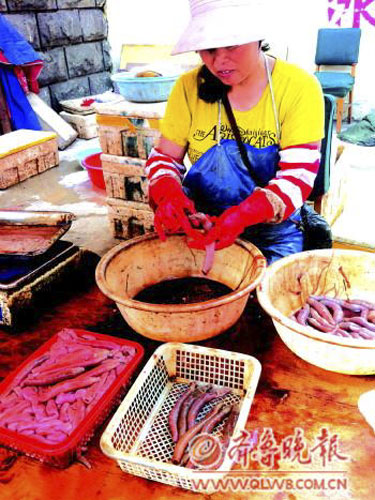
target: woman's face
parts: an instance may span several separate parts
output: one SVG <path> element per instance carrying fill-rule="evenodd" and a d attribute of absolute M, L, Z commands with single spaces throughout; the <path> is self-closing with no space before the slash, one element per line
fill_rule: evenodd
<path fill-rule="evenodd" d="M 211 72 L 225 84 L 230 86 L 234 86 L 242 83 L 259 70 L 259 58 L 261 50 L 259 42 L 257 41 L 241 45 L 230 46 L 221 48 L 201 50 L 199 54 L 203 62 Z"/>

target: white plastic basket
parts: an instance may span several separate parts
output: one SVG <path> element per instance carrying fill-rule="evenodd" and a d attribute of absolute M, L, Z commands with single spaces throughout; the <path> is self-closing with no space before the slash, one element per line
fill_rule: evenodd
<path fill-rule="evenodd" d="M 260 375 L 261 367 L 260 362 L 251 356 L 233 352 L 179 343 L 166 343 L 159 347 L 151 357 L 131 388 L 102 435 L 100 445 L 103 453 L 116 460 L 123 471 L 148 479 L 195 491 L 201 491 L 195 482 L 201 479 L 222 479 L 232 467 L 234 459 L 227 453 L 220 467 L 213 472 L 195 470 L 172 464 L 171 460 L 174 448 L 168 425 L 168 415 L 180 395 L 185 390 L 186 384 L 194 382 L 232 389 L 224 398 L 225 403 L 238 403 L 240 409 L 238 419 L 232 436 L 232 440 L 239 436 L 246 423 Z M 220 433 L 223 424 L 215 432 Z"/>

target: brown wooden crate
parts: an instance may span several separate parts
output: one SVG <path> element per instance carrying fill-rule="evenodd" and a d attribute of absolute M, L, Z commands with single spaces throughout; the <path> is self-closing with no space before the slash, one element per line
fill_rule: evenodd
<path fill-rule="evenodd" d="M 38 131 L 26 129 L 20 129 L 0 136 L 0 160 L 12 154 L 27 150 L 34 146 L 45 143 L 52 139 L 56 139 L 56 133 L 47 131 Z"/>
<path fill-rule="evenodd" d="M 23 181 L 28 178 L 38 174 L 38 158 L 33 158 L 23 164 L 23 166 L 18 168 L 19 180 L 19 182 Z"/>
<path fill-rule="evenodd" d="M 57 151 L 53 151 L 51 152 L 46 154 L 40 157 L 38 163 L 38 173 L 41 173 L 53 167 L 58 165 L 59 162 L 58 153 Z"/>
<path fill-rule="evenodd" d="M 107 195 L 112 198 L 117 198 L 128 201 L 148 203 L 148 194 L 146 174 L 144 170 L 146 161 L 137 158 L 125 157 L 102 154 L 101 158 L 106 188 Z"/>
<path fill-rule="evenodd" d="M 8 155 L 4 157 L 0 158 L 0 189 L 5 189 L 12 185 L 16 184 L 55 166 L 59 163 L 57 144 L 57 139 L 54 138 L 42 143 L 33 145 L 25 149 Z"/>
<path fill-rule="evenodd" d="M 106 126 L 100 125 L 98 129 L 99 135 L 99 140 L 102 151 L 106 154 L 116 155 L 123 156 L 123 151 L 122 138 L 121 133 L 122 129 L 118 127 Z"/>
<path fill-rule="evenodd" d="M 154 215 L 148 204 L 137 202 L 130 202 L 111 198 L 107 198 L 109 220 L 115 238 L 124 239 L 128 239 L 154 231 L 153 221 Z"/>
<path fill-rule="evenodd" d="M 10 167 L 0 172 L 0 189 L 5 189 L 12 185 L 19 183 L 18 168 L 16 167 Z"/>
<path fill-rule="evenodd" d="M 146 160 L 150 152 L 156 141 L 160 136 L 160 131 L 156 128 L 154 122 L 158 123 L 159 120 L 151 120 L 138 117 L 116 116 L 107 116 L 97 115 L 98 130 L 100 143 L 103 153 L 120 156 L 138 157 Z"/>

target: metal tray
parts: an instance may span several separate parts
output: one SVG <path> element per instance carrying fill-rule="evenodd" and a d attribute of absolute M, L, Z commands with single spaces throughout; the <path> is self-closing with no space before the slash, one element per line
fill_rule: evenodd
<path fill-rule="evenodd" d="M 51 211 L 33 211 L 11 210 L 0 210 L 0 254 L 5 255 L 16 255 L 33 256 L 42 254 L 50 248 L 54 242 L 60 238 L 71 227 L 72 221 L 76 218 L 74 214 L 69 212 Z"/>
<path fill-rule="evenodd" d="M 44 254 L 25 258 L 24 256 L 0 255 L 0 292 L 9 293 L 13 293 L 17 290 L 26 285 L 39 276 L 41 276 L 77 252 L 79 248 L 69 241 L 58 241 L 47 250 Z"/>

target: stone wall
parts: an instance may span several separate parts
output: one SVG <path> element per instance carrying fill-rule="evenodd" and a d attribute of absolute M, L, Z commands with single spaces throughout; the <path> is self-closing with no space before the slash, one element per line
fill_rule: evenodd
<path fill-rule="evenodd" d="M 112 68 L 107 35 L 107 21 L 104 13 L 104 9 L 106 0 L 0 0 L 0 11 L 7 19 L 32 45 L 44 61 L 44 66 L 38 81 L 41 89 L 40 96 L 45 102 L 56 110 L 60 110 L 58 102 L 64 99 L 71 99 L 101 93 L 112 88 L 110 73 Z"/>

